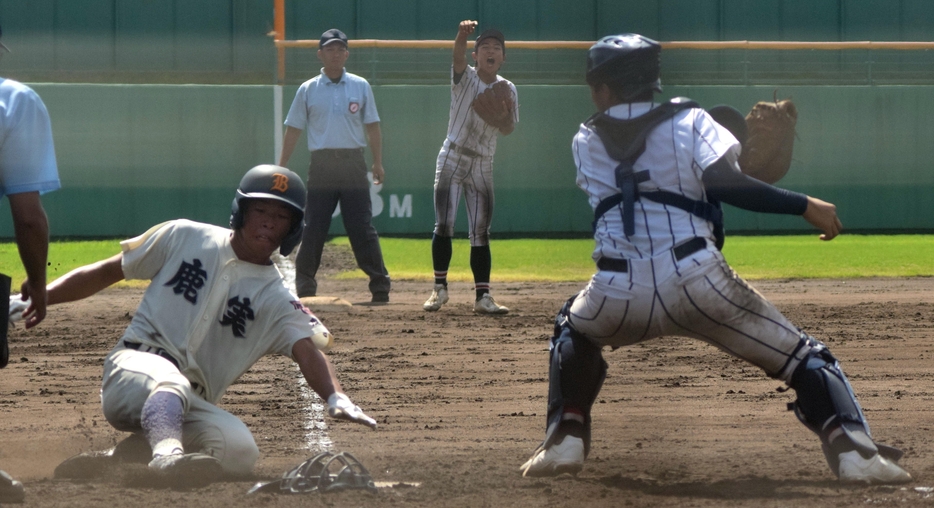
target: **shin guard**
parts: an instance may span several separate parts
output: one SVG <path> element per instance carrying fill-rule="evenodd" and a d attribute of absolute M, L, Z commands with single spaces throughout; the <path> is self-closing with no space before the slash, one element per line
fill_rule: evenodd
<path fill-rule="evenodd" d="M 838 361 L 822 343 L 810 337 L 805 336 L 812 348 L 794 372 L 790 384 L 797 394 L 797 400 L 789 405 L 801 422 L 819 436 L 826 459 L 834 473 L 838 474 L 838 457 L 840 453 L 856 450 L 867 459 L 878 453 L 895 460 L 901 455 L 899 450 L 878 445 L 873 441 L 868 424 L 851 386 Z"/>
<path fill-rule="evenodd" d="M 606 377 L 607 365 L 602 356 L 601 347 L 595 344 L 574 329 L 569 321 L 572 298 L 564 306 L 556 317 L 554 333 L 550 349 L 549 390 L 546 436 L 542 446 L 546 448 L 560 437 L 558 430 L 566 414 L 581 418 L 584 427 L 583 438 L 585 449 L 585 456 L 589 453 L 591 437 L 591 409 Z"/>

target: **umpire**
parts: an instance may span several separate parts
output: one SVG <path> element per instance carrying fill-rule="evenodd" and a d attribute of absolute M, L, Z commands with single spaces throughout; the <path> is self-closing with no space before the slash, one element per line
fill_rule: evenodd
<path fill-rule="evenodd" d="M 382 164 L 380 121 L 371 88 L 366 79 L 345 71 L 344 65 L 349 55 L 346 35 L 338 29 L 330 29 L 322 34 L 317 55 L 324 66 L 319 75 L 303 83 L 299 88 L 285 121 L 286 128 L 279 165 L 286 166 L 302 131 L 306 131 L 311 158 L 307 182 L 306 225 L 296 260 L 296 291 L 299 297 L 315 296 L 317 292 L 316 276 L 333 214 L 339 203 L 344 224 L 357 264 L 370 279 L 369 288 L 374 303 L 389 302 L 390 278 L 384 263 L 377 231 L 371 224 L 372 216 L 370 190 L 364 154 L 368 139 L 373 159 L 372 170 L 374 184 L 382 184 L 385 174 Z"/>

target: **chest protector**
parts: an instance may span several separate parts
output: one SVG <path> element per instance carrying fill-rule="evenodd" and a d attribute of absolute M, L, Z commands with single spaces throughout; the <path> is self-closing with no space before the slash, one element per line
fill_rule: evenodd
<path fill-rule="evenodd" d="M 593 230 L 596 231 L 598 220 L 610 210 L 622 203 L 622 210 L 624 233 L 628 236 L 634 235 L 634 205 L 636 200 L 643 198 L 678 208 L 710 222 L 713 226 L 717 249 L 722 248 L 724 241 L 723 216 L 720 203 L 716 201 L 694 200 L 683 195 L 663 190 L 644 192 L 639 191 L 638 184 L 650 180 L 649 170 L 634 172 L 634 164 L 645 151 L 645 141 L 648 134 L 662 122 L 671 118 L 681 110 L 700 107 L 697 103 L 686 98 L 679 97 L 661 105 L 636 118 L 626 120 L 613 118 L 603 113 L 597 113 L 586 121 L 585 125 L 598 134 L 609 156 L 619 163 L 615 170 L 616 185 L 620 192 L 601 200 L 594 212 Z"/>

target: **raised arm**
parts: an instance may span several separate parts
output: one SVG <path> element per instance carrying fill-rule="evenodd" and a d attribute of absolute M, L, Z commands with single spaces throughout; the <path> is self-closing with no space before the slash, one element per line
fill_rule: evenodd
<path fill-rule="evenodd" d="M 466 53 L 468 36 L 474 32 L 478 24 L 478 21 L 469 20 L 465 20 L 460 22 L 457 35 L 454 42 L 453 57 L 453 68 L 454 74 L 459 74 L 463 73 L 467 66 Z"/>

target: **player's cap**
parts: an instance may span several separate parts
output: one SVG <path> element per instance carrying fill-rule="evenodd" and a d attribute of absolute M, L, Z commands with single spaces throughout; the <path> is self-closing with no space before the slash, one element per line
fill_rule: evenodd
<path fill-rule="evenodd" d="M 11 50 L 5 45 L 1 42 L 0 43 L 0 49 L 7 52 L 11 52 Z M 0 28 L 0 37 L 2 37 L 2 28 Z"/>
<path fill-rule="evenodd" d="M 488 29 L 483 32 L 480 35 L 476 40 L 475 45 L 475 50 L 479 47 L 482 42 L 486 39 L 492 38 L 500 42 L 502 46 L 504 54 L 505 52 L 505 40 L 504 36 L 502 32 L 496 29 Z"/>
<path fill-rule="evenodd" d="M 348 40 L 346 35 L 341 30 L 334 28 L 336 29 L 330 29 L 324 32 L 321 37 L 319 43 L 319 49 L 323 48 L 329 44 L 336 42 L 341 42 L 346 48 L 348 45 Z"/>

